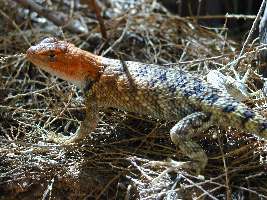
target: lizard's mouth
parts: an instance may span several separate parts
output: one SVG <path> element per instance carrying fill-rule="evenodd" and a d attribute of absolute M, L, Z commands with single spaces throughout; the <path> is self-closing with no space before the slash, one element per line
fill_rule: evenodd
<path fill-rule="evenodd" d="M 26 52 L 27 57 L 29 57 L 33 54 L 33 50 L 31 46 Z"/>
<path fill-rule="evenodd" d="M 36 56 L 35 50 L 33 45 L 32 47 L 29 48 L 26 52 L 26 58 L 31 61 L 34 60 L 34 56 Z"/>
<path fill-rule="evenodd" d="M 31 46 L 26 52 L 26 56 L 27 60 L 28 60 L 35 65 L 42 68 L 47 67 L 46 57 L 42 55 L 38 54 L 38 50 L 37 46 Z"/>

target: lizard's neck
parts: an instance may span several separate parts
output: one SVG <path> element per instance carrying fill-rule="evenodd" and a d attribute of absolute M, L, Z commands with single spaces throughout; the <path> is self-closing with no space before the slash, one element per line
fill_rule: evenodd
<path fill-rule="evenodd" d="M 86 51 L 76 48 L 75 47 L 72 51 L 71 56 L 72 56 L 71 61 L 69 68 L 65 68 L 66 73 L 63 73 L 63 77 L 60 77 L 71 82 L 78 86 L 82 89 L 86 88 L 88 86 L 88 82 L 93 83 L 93 82 L 97 82 L 103 72 L 104 68 L 102 61 L 102 57 L 98 56 Z M 61 74 L 63 70 L 64 69 L 59 69 Z M 64 76 L 64 74 L 68 75 Z"/>

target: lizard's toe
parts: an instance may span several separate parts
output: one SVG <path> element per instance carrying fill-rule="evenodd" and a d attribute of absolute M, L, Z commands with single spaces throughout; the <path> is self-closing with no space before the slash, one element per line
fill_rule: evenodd
<path fill-rule="evenodd" d="M 71 136 L 66 136 L 62 134 L 57 134 L 53 132 L 49 132 L 47 136 L 47 141 L 57 143 L 59 144 L 70 145 L 74 143 L 74 141 L 73 141 Z"/>

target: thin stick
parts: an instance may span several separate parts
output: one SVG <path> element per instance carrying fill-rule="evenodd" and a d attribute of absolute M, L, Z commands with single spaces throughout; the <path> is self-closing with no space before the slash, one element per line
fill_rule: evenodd
<path fill-rule="evenodd" d="M 120 37 L 106 50 L 102 53 L 102 56 L 106 55 L 109 51 L 113 49 L 116 45 L 120 43 L 124 37 L 124 36 L 126 33 L 126 32 L 128 29 L 130 22 L 129 17 L 126 23 L 126 25 Z"/>
<path fill-rule="evenodd" d="M 266 0 L 262 0 L 262 2 L 259 10 L 255 19 L 248 35 L 245 41 L 238 57 L 236 60 L 236 62 L 234 62 L 233 67 L 235 68 L 239 64 L 241 60 L 241 56 L 242 56 L 246 47 L 251 40 L 252 36 L 254 32 L 254 30 L 255 30 L 259 20 L 260 20 L 260 17 L 264 10 Z"/>
<path fill-rule="evenodd" d="M 96 0 L 92 0 L 92 3 L 94 8 L 95 14 L 99 24 L 101 33 L 103 38 L 106 39 L 107 39 L 107 34 L 106 29 L 104 23 L 104 21 L 101 15 L 101 11 L 100 8 L 97 3 Z"/>

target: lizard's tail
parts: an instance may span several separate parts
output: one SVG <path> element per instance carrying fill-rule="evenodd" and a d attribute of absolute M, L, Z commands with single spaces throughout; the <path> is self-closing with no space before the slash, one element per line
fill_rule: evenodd
<path fill-rule="evenodd" d="M 219 126 L 223 126 L 225 127 L 230 126 L 239 130 L 243 130 L 257 135 L 259 136 L 267 139 L 267 119 L 261 115 L 244 104 L 236 101 L 235 99 L 230 96 L 226 97 L 224 96 L 223 98 L 219 98 L 214 102 L 212 104 L 213 109 L 211 111 L 213 120 L 218 123 Z M 206 104 L 210 104 L 210 102 L 208 103 Z"/>

